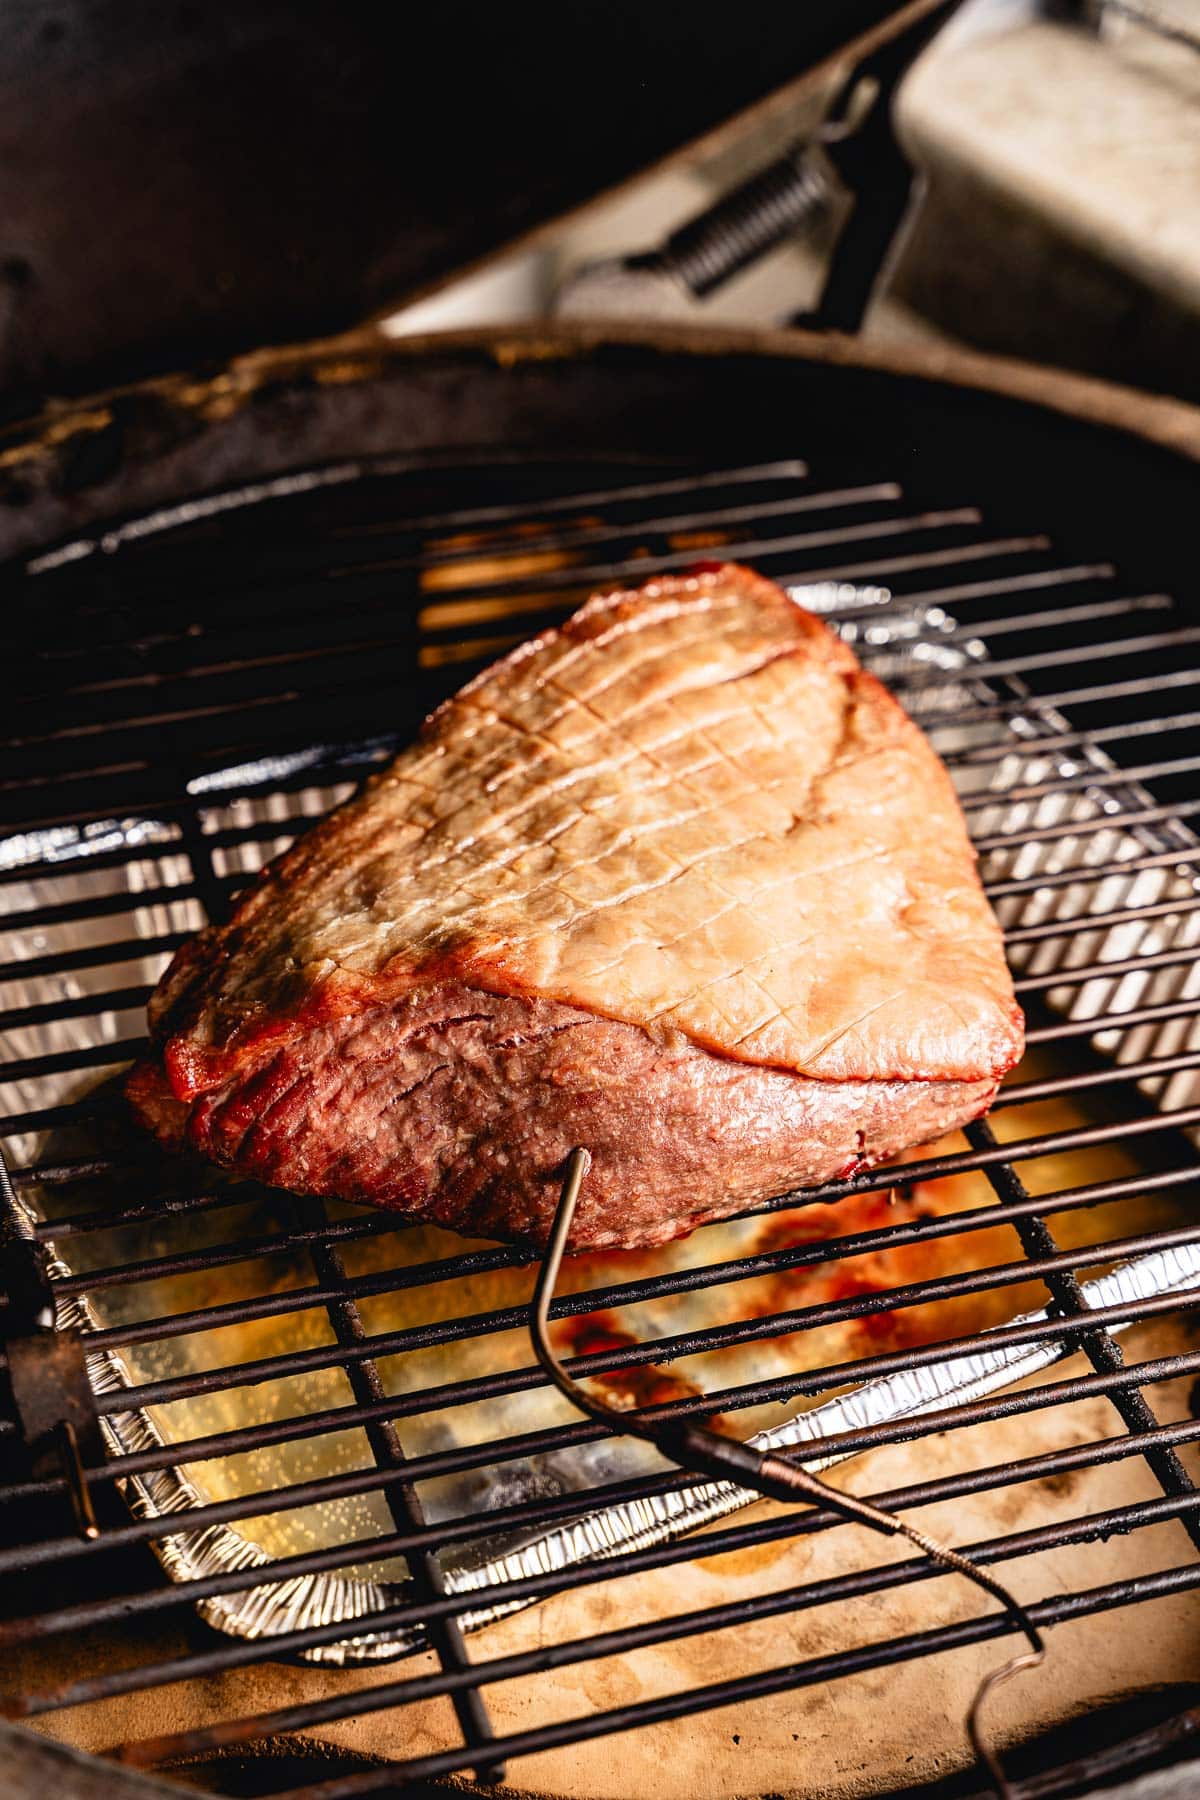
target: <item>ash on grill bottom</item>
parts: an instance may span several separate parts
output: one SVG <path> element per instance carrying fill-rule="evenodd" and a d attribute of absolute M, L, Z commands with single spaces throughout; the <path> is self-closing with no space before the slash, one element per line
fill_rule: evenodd
<path fill-rule="evenodd" d="M 50 687 L 13 725 L 30 779 L 2 857 L 5 1132 L 17 1199 L 54 1253 L 59 1307 L 89 1324 L 112 1457 L 87 1476 L 104 1528 L 95 1546 L 73 1533 L 59 1476 L 16 1476 L 0 1493 L 21 1530 L 1 1553 L 21 1713 L 89 1747 L 181 1756 L 293 1733 L 398 1762 L 304 1790 L 349 1795 L 522 1755 L 520 1785 L 578 1794 L 876 1791 L 962 1760 L 959 1720 L 1008 1623 L 928 1565 L 826 1515 L 767 1507 L 710 1528 L 729 1505 L 552 1405 L 528 1357 L 521 1255 L 237 1185 L 188 1190 L 120 1131 L 99 1076 L 137 1052 L 145 994 L 174 945 L 411 729 L 422 711 L 481 661 L 576 604 L 582 589 L 721 548 L 815 598 L 922 722 L 958 780 L 1031 1019 L 1031 1052 L 987 1125 L 879 1171 L 636 1259 L 586 1259 L 559 1311 L 563 1344 L 609 1393 L 812 1441 L 815 1461 L 871 1452 L 852 1484 L 998 1569 L 1051 1634 L 1048 1673 L 996 1702 L 1001 1735 L 1027 1732 L 1129 1689 L 1197 1679 L 1195 1421 L 1188 1400 L 1200 1361 L 1182 1316 L 1199 1291 L 1193 1128 L 1200 1122 L 1196 887 L 1189 713 L 1161 715 L 1161 693 L 1200 681 L 1187 658 L 1200 633 L 1104 562 L 1060 558 L 1042 536 L 991 529 L 972 504 L 914 508 L 884 468 L 840 487 L 792 462 L 596 485 L 527 471 L 521 504 L 413 517 L 401 476 L 307 484 L 310 508 L 279 549 L 271 510 L 287 493 L 236 496 L 123 530 L 32 569 L 30 596 L 56 583 L 95 625 L 87 648 L 46 642 Z M 288 1667 L 278 1657 L 374 1658 L 404 1649 L 414 1626 L 433 1644 L 393 1671 Z M 196 1635 L 195 1606 L 208 1618 L 256 1640 Z M 347 1644 L 347 1622 L 379 1607 L 367 1640 Z M 103 759 L 81 760 L 79 730 L 103 732 Z M 167 1551 L 174 1585 L 154 1577 L 145 1544 Z M 116 577 L 125 611 L 111 622 L 102 597 Z M 461 1626 L 493 1618 L 469 1650 Z"/>

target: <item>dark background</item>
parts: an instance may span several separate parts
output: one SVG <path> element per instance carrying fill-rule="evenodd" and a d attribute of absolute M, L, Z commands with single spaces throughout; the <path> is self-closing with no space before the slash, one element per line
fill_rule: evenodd
<path fill-rule="evenodd" d="M 0 411 L 14 417 L 47 396 L 349 325 L 646 166 L 784 83 L 896 7 L 885 0 L 722 0 L 521 0 L 512 5 L 255 0 L 206 6 L 174 0 L 15 0 L 0 34 Z"/>

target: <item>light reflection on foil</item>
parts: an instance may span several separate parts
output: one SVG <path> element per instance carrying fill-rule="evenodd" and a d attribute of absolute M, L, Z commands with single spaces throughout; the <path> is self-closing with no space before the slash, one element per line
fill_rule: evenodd
<path fill-rule="evenodd" d="M 12 836 L 0 841 L 0 870 L 12 870 L 66 862 L 129 847 L 164 845 L 179 841 L 179 829 L 163 821 L 140 819 L 96 821 L 82 827 L 60 826 Z"/>

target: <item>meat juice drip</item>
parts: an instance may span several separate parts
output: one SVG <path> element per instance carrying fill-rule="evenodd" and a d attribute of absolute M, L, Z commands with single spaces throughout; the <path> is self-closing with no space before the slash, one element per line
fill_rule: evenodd
<path fill-rule="evenodd" d="M 754 1284 L 754 1316 L 765 1316 L 792 1308 L 832 1303 L 881 1293 L 941 1272 L 946 1259 L 941 1244 L 920 1241 L 865 1251 L 856 1256 L 778 1272 Z M 907 1191 L 891 1188 L 830 1204 L 820 1203 L 763 1220 L 754 1248 L 761 1253 L 785 1251 L 836 1238 L 907 1224 L 932 1216 L 936 1209 L 917 1187 Z M 850 1339 L 863 1339 L 863 1353 L 913 1344 L 924 1338 L 912 1311 L 888 1308 L 846 1322 L 841 1328 Z"/>
<path fill-rule="evenodd" d="M 948 1260 L 941 1244 L 917 1242 L 863 1252 L 855 1257 L 788 1269 L 729 1287 L 721 1321 L 770 1316 L 780 1312 L 882 1293 L 900 1285 L 942 1272 Z M 811 1204 L 758 1221 L 746 1253 L 767 1254 L 920 1220 L 937 1210 L 919 1189 L 900 1191 L 893 1188 L 849 1198 L 834 1204 Z M 622 1410 L 663 1405 L 700 1396 L 717 1380 L 703 1384 L 654 1364 L 642 1364 L 590 1376 L 609 1404 Z M 888 1308 L 821 1330 L 822 1342 L 837 1330 L 847 1356 L 900 1348 L 936 1337 L 937 1328 L 930 1317 Z M 641 1342 L 615 1311 L 604 1310 L 557 1322 L 551 1329 L 555 1349 L 564 1357 L 602 1356 Z M 573 1259 L 571 1269 L 581 1291 L 613 1281 L 616 1264 L 625 1280 L 634 1280 L 658 1267 L 662 1253 L 642 1250 Z M 767 1354 L 782 1352 L 794 1362 L 799 1344 L 811 1334 L 802 1331 L 773 1338 Z M 705 1420 L 713 1428 L 744 1436 L 745 1424 L 716 1413 Z M 802 1364 L 825 1359 L 804 1355 Z"/>
<path fill-rule="evenodd" d="M 589 1376 L 587 1380 L 602 1389 L 604 1402 L 619 1410 L 651 1408 L 701 1397 L 703 1389 L 696 1383 L 654 1364 L 642 1364 Z M 637 1335 L 621 1327 L 614 1312 L 601 1311 L 558 1322 L 551 1329 L 552 1342 L 559 1355 L 567 1358 L 606 1355 L 637 1344 Z M 720 1413 L 703 1415 L 703 1422 L 712 1430 L 736 1431 L 735 1425 Z"/>

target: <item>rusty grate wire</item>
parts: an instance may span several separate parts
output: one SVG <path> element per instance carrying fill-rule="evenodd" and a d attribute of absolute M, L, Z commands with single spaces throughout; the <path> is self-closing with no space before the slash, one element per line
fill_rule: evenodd
<path fill-rule="evenodd" d="M 244 1184 L 162 1193 L 154 1173 L 110 1137 L 118 1106 L 103 1081 L 140 1050 L 147 983 L 127 980 L 128 965 L 167 955 L 312 817 L 312 790 L 355 783 L 481 662 L 570 610 L 590 587 L 717 554 L 749 561 L 781 582 L 874 582 L 943 623 L 947 645 L 986 648 L 986 692 L 917 665 L 889 677 L 953 767 L 997 903 L 1047 895 L 1044 917 L 1008 926 L 1037 1066 L 1019 1070 L 967 1145 L 829 1184 L 805 1198 L 832 1201 L 979 1173 L 989 1186 L 982 1202 L 724 1260 L 654 1271 L 560 1298 L 560 1319 L 789 1275 L 802 1304 L 577 1355 L 577 1372 L 613 1375 L 838 1324 L 869 1322 L 1039 1282 L 1046 1318 L 871 1348 L 844 1360 L 665 1402 L 666 1410 L 734 1415 L 1000 1343 L 1047 1342 L 1086 1354 L 1092 1371 L 847 1434 L 836 1449 L 854 1452 L 1102 1395 L 1113 1407 L 1113 1435 L 873 1496 L 899 1510 L 1141 1457 L 1162 1489 L 1156 1498 L 963 1547 L 985 1564 L 1177 1521 L 1176 1560 L 1157 1572 L 1038 1598 L 1029 1611 L 1041 1626 L 1200 1587 L 1200 1500 L 1180 1456 L 1200 1438 L 1200 1420 L 1156 1413 L 1155 1390 L 1200 1372 L 1200 1351 L 1126 1363 L 1111 1328 L 1178 1312 L 1190 1296 L 1156 1295 L 1095 1311 L 1080 1290 L 1089 1272 L 1152 1250 L 1200 1243 L 1200 1223 L 1115 1226 L 1093 1243 L 1063 1246 L 1061 1221 L 1152 1195 L 1185 1197 L 1200 1175 L 1188 1073 L 1200 1069 L 1191 943 L 1138 939 L 1136 929 L 1200 912 L 1196 850 L 1200 629 L 1106 561 L 1064 560 L 1041 530 L 1006 534 L 970 503 L 920 508 L 889 478 L 833 486 L 795 461 L 702 472 L 473 471 L 468 480 L 495 501 L 459 508 L 368 478 L 343 491 L 120 531 L 68 559 L 46 557 L 21 581 L 17 607 L 35 620 L 70 610 L 71 628 L 45 629 L 25 692 L 9 698 L 0 750 L 0 829 L 61 834 L 26 905 L 27 863 L 0 868 L 9 959 L 0 966 L 0 1122 L 14 1193 L 46 1202 L 38 1236 L 62 1248 L 162 1222 L 153 1255 L 107 1261 L 102 1248 L 58 1282 L 58 1297 L 107 1295 L 281 1255 L 306 1257 L 311 1279 L 260 1294 L 125 1316 L 92 1332 L 94 1345 L 121 1351 L 308 1311 L 327 1318 L 332 1342 L 163 1376 L 97 1396 L 101 1415 L 229 1392 L 320 1369 L 345 1370 L 351 1403 L 118 1455 L 85 1468 L 89 1490 L 112 1501 L 114 1478 L 366 1428 L 371 1464 L 204 1504 L 187 1523 L 215 1526 L 376 1491 L 387 1497 L 387 1533 L 172 1584 L 130 1554 L 168 1531 L 111 1506 L 95 1541 L 72 1530 L 61 1476 L 15 1472 L 1 1486 L 0 1576 L 27 1578 L 0 1635 L 8 1649 L 395 1555 L 406 1558 L 412 1594 L 369 1621 L 371 1629 L 422 1623 L 439 1657 L 433 1673 L 398 1672 L 274 1713 L 195 1730 L 160 1748 L 189 1754 L 445 1694 L 453 1701 L 461 1738 L 436 1752 L 304 1788 L 326 1800 L 469 1769 L 492 1772 L 503 1759 L 978 1642 L 1010 1628 L 1003 1614 L 972 1618 L 493 1738 L 485 1690 L 500 1681 L 935 1577 L 918 1558 L 499 1658 L 466 1643 L 459 1622 L 470 1606 L 552 1593 L 692 1560 L 696 1540 L 662 1543 L 463 1595 L 446 1592 L 437 1553 L 480 1536 L 478 1513 L 426 1521 L 425 1484 L 598 1438 L 584 1420 L 415 1454 L 404 1449 L 406 1419 L 537 1389 L 541 1372 L 522 1365 L 393 1394 L 380 1377 L 380 1360 L 519 1328 L 519 1304 L 372 1332 L 361 1309 L 374 1297 L 520 1267 L 524 1253 L 499 1245 L 356 1274 L 343 1250 L 405 1231 L 393 1216 L 278 1199 L 269 1230 L 220 1232 L 247 1204 Z M 348 1627 L 336 1619 L 261 1642 L 226 1639 L 22 1695 L 25 1717 L 339 1643 Z M 804 1272 L 918 1244 L 960 1243 L 1009 1224 L 1020 1255 L 805 1304 Z M 487 1531 L 552 1525 L 609 1503 L 683 1489 L 686 1477 L 657 1473 L 492 1508 Z M 835 1515 L 812 1512 L 728 1524 L 702 1540 L 705 1557 L 840 1526 Z M 1136 1168 L 1037 1191 L 1024 1178 L 1045 1157 L 1072 1159 L 1116 1144 L 1134 1154 Z M 1054 772 L 1002 784 L 1017 734 L 1032 729 Z M 1176 971 L 1170 994 L 1131 1005 L 1122 984 Z M 1077 1017 L 1063 996 L 1108 979 L 1111 999 Z M 1095 815 L 1042 818 L 1043 802 L 1087 795 Z M 870 662 L 872 608 L 840 612 Z M 1047 1129 L 1037 1108 L 1066 1099 L 1092 1111 Z M 1133 883 L 1158 870 L 1163 883 L 1148 900 Z M 1083 882 L 1104 904 L 1071 910 Z M 0 1417 L 0 1451 L 16 1442 L 14 1421 Z M 765 1219 L 796 1206 L 784 1195 L 758 1211 Z M 1029 864 L 1029 847 L 1050 848 L 1056 862 Z"/>

